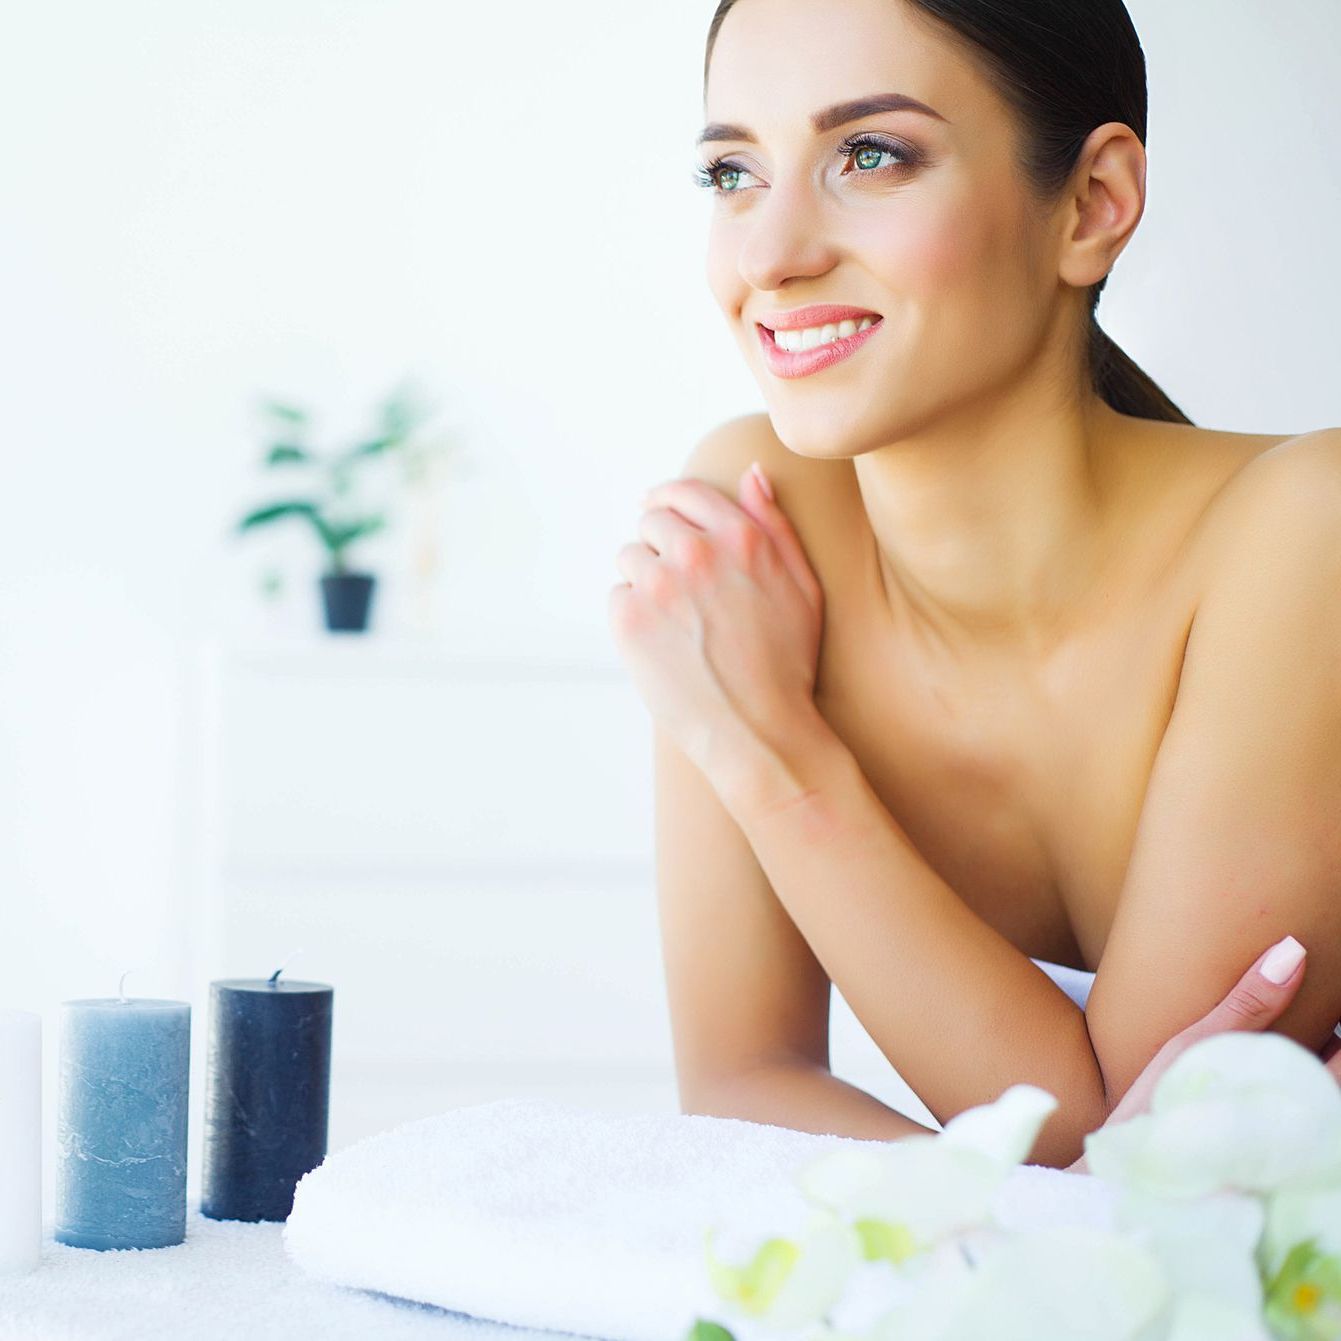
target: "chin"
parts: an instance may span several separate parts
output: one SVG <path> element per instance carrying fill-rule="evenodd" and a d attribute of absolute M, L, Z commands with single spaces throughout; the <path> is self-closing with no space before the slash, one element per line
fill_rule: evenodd
<path fill-rule="evenodd" d="M 789 404 L 768 406 L 768 414 L 774 433 L 784 446 L 797 455 L 817 459 L 851 459 L 889 440 L 875 432 L 875 425 L 856 416 L 844 417 L 841 411 L 836 412 L 831 399 L 816 396 L 812 405 Z"/>

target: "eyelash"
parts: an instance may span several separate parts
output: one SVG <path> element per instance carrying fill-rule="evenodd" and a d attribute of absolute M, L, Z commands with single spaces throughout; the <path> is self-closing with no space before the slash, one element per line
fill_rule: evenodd
<path fill-rule="evenodd" d="M 868 147 L 882 152 L 901 156 L 905 161 L 896 167 L 903 168 L 916 166 L 920 159 L 919 154 L 909 146 L 902 143 L 865 133 L 850 136 L 837 146 L 835 152 L 844 159 L 849 158 L 861 148 Z M 731 169 L 747 171 L 725 157 L 718 157 L 694 170 L 693 179 L 698 186 L 712 190 L 719 195 L 726 196 L 738 194 L 737 190 L 727 190 L 719 185 L 718 175 L 722 170 Z M 858 175 L 872 176 L 890 170 L 887 168 L 860 170 Z"/>

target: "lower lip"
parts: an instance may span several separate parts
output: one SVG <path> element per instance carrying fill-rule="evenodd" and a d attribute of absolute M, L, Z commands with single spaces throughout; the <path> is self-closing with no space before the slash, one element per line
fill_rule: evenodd
<path fill-rule="evenodd" d="M 771 331 L 756 323 L 756 327 L 770 371 L 781 378 L 799 378 L 819 372 L 849 357 L 880 329 L 884 319 L 878 319 L 867 329 L 808 350 L 786 351 L 778 346 Z"/>

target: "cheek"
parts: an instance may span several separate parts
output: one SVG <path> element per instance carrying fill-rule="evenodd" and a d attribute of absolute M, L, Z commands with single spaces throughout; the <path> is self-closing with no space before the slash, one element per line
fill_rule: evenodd
<path fill-rule="evenodd" d="M 719 221 L 715 221 L 709 231 L 705 259 L 705 273 L 709 289 L 719 307 L 730 316 L 744 301 L 745 287 L 741 279 L 734 250 L 736 243 Z"/>
<path fill-rule="evenodd" d="M 1019 255 L 1017 221 L 982 207 L 980 201 L 966 201 L 955 205 L 907 211 L 905 215 L 869 229 L 862 248 L 880 267 L 884 281 L 894 295 L 904 297 L 927 320 L 949 317 L 951 311 L 1015 301 L 1023 258 Z"/>

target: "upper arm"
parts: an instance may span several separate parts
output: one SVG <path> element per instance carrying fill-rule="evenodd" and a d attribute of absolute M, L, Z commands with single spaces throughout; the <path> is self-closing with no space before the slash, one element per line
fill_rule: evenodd
<path fill-rule="evenodd" d="M 1303 986 L 1273 1028 L 1316 1052 L 1341 1016 L 1341 431 L 1295 439 L 1243 469 L 1240 494 L 1226 503 L 1215 571 L 1193 619 L 1175 705 L 1152 771 L 1120 900 L 1085 1012 L 1111 1103 L 1121 1097 L 1162 1044 L 1215 1006 L 1262 951 L 1289 932 L 1308 949 Z"/>
<path fill-rule="evenodd" d="M 769 1061 L 801 1059 L 828 1068 L 829 978 L 775 894 L 746 837 L 700 769 L 658 728 L 655 733 L 655 804 L 657 891 L 661 941 L 681 1102 L 693 1104 L 713 1086 Z M 753 459 L 777 472 L 780 447 L 761 415 L 718 426 L 697 445 L 681 473 L 715 484 L 734 499 L 736 481 Z"/>

